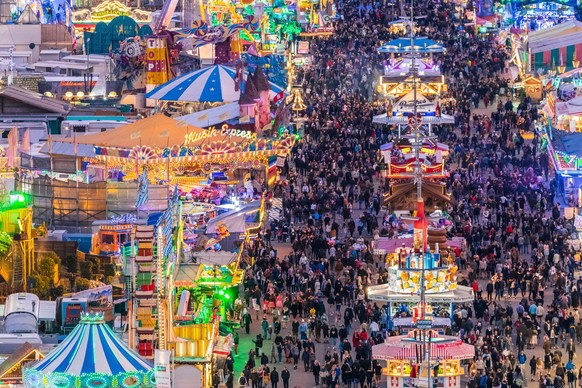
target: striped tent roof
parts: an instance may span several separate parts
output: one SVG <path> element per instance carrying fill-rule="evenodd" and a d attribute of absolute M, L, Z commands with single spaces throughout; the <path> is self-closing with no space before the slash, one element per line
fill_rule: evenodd
<path fill-rule="evenodd" d="M 209 67 L 203 68 L 183 75 L 169 81 L 159 86 L 146 94 L 147 98 L 158 100 L 190 102 L 235 102 L 239 100 L 242 91 L 237 89 L 235 80 L 237 71 L 233 68 L 220 65 L 214 65 Z M 268 82 L 270 86 L 269 96 L 272 100 L 279 93 L 284 92 L 285 89 L 271 82 L 266 81 L 266 77 L 261 79 L 261 83 Z M 246 81 L 249 75 L 245 71 L 242 76 Z"/>
<path fill-rule="evenodd" d="M 414 363 L 417 359 L 415 344 L 402 340 L 408 337 L 402 336 L 387 338 L 386 342 L 372 347 L 372 355 L 373 359 L 384 360 L 407 360 Z M 462 342 L 459 340 L 449 343 L 433 343 L 431 346 L 431 360 L 456 360 L 471 359 L 475 356 L 474 346 Z M 444 338 L 455 339 L 455 337 L 447 337 L 443 336 Z"/>
<path fill-rule="evenodd" d="M 58 386 L 52 379 L 56 378 L 70 383 L 78 381 L 85 386 L 95 385 L 83 380 L 92 378 L 107 379 L 109 383 L 116 377 L 123 379 L 131 377 L 133 382 L 140 384 L 135 386 L 150 386 L 148 381 L 151 377 L 152 365 L 145 361 L 138 355 L 127 347 L 104 321 L 102 315 L 93 316 L 85 315 L 80 322 L 61 344 L 48 354 L 44 359 L 28 368 L 25 372 L 25 384 L 28 380 L 28 387 Z"/>

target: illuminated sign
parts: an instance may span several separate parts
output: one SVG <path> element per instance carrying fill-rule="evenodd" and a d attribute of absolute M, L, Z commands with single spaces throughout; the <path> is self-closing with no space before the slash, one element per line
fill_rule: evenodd
<path fill-rule="evenodd" d="M 248 130 L 243 130 L 231 128 L 226 124 L 224 124 L 221 129 L 217 129 L 213 126 L 206 131 L 196 132 L 192 132 L 185 135 L 184 146 L 188 146 L 206 138 L 224 136 L 239 137 L 251 141 L 255 141 L 257 138 L 257 134 L 252 132 Z"/>
<path fill-rule="evenodd" d="M 133 18 L 136 22 L 145 23 L 151 22 L 151 13 L 137 9 L 133 9 L 116 0 L 107 0 L 97 6 L 91 10 L 85 9 L 73 12 L 73 22 L 76 23 L 90 22 L 105 21 L 105 22 L 110 21 L 119 16 L 127 16 Z"/>

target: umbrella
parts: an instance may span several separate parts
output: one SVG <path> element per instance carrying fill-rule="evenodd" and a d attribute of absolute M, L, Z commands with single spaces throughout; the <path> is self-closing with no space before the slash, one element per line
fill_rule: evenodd
<path fill-rule="evenodd" d="M 235 102 L 239 100 L 241 91 L 235 89 L 235 82 L 236 70 L 232 68 L 221 65 L 214 65 L 181 76 L 159 86 L 146 94 L 147 98 L 158 100 L 192 102 Z M 271 82 L 269 82 L 271 87 L 270 94 L 271 99 L 285 89 Z M 248 74 L 245 71 L 244 78 L 246 79 Z"/>

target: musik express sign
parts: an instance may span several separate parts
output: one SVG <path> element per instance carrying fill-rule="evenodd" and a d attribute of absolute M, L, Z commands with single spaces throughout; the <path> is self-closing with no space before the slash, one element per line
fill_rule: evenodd
<path fill-rule="evenodd" d="M 209 127 L 209 129 L 205 131 L 186 133 L 184 141 L 184 146 L 192 145 L 201 140 L 214 137 L 226 136 L 233 137 L 237 137 L 251 141 L 257 141 L 257 134 L 248 130 L 242 130 L 234 128 L 230 128 L 226 123 L 219 129 L 213 126 Z"/>

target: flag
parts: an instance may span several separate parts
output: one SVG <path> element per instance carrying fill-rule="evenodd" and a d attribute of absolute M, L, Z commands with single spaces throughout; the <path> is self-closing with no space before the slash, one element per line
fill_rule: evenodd
<path fill-rule="evenodd" d="M 147 174 L 147 170 L 144 166 L 142 174 L 138 177 L 138 194 L 136 202 L 136 206 L 138 209 L 142 206 L 147 203 L 149 195 L 148 190 L 149 192 L 149 182 Z"/>
<path fill-rule="evenodd" d="M 236 65 L 236 72 L 234 80 L 235 82 L 235 91 L 237 91 L 241 90 L 242 83 L 243 79 L 243 66 L 242 61 L 238 61 Z"/>
<path fill-rule="evenodd" d="M 14 126 L 10 131 L 8 135 L 7 164 L 8 167 L 16 167 L 16 152 L 18 148 L 18 131 Z"/>
<path fill-rule="evenodd" d="M 285 92 L 283 91 L 279 92 L 281 93 L 276 94 L 274 98 L 273 97 L 273 102 L 276 103 L 284 98 L 285 94 Z"/>
<path fill-rule="evenodd" d="M 582 229 L 582 216 L 578 215 L 575 216 L 574 227 L 577 229 Z"/>
<path fill-rule="evenodd" d="M 258 57 L 260 56 L 256 48 L 255 43 L 254 43 L 248 48 L 247 52 L 248 54 L 253 56 Z"/>
<path fill-rule="evenodd" d="M 74 156 L 77 156 L 78 152 L 78 147 L 77 142 L 76 131 L 73 130 L 74 137 L 73 141 L 74 140 L 73 148 Z"/>
<path fill-rule="evenodd" d="M 26 129 L 23 135 L 22 141 L 21 144 L 21 153 L 30 154 L 31 150 L 30 135 L 30 130 Z"/>

